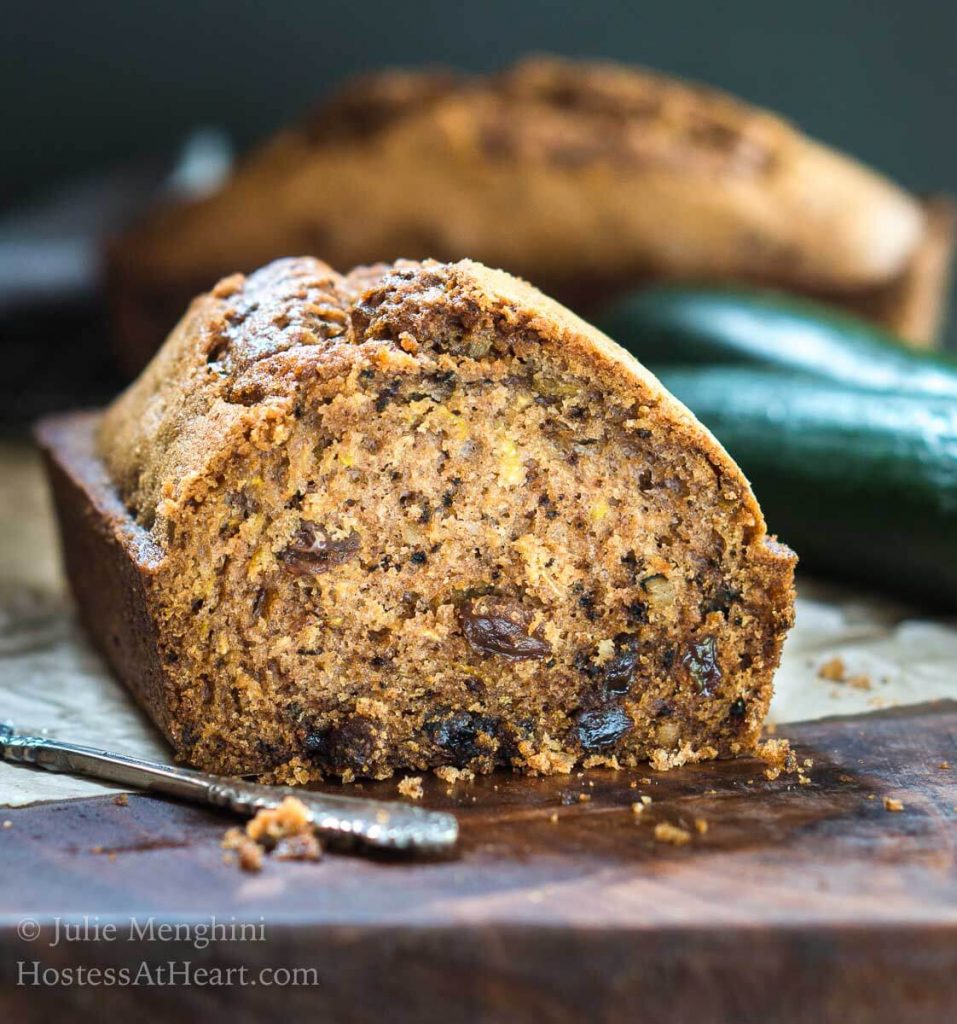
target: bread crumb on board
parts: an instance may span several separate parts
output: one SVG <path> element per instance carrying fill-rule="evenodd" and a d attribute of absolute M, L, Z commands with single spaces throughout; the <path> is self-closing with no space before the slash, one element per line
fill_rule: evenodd
<path fill-rule="evenodd" d="M 312 828 L 311 816 L 306 806 L 297 797 L 287 796 L 277 807 L 260 810 L 246 825 L 246 834 L 257 842 L 268 841 L 277 841 L 281 838 L 297 834 Z"/>
<path fill-rule="evenodd" d="M 691 832 L 682 827 L 665 822 L 660 822 L 654 826 L 654 837 L 656 841 L 677 846 L 682 846 L 691 842 L 692 838 Z"/>
<path fill-rule="evenodd" d="M 813 768 L 813 759 L 805 758 L 800 763 L 787 738 L 765 740 L 758 748 L 757 756 L 769 766 L 765 769 L 764 775 L 770 782 L 776 779 L 782 774 L 797 774 L 798 784 L 805 785 L 811 784 L 806 770 Z"/>
<path fill-rule="evenodd" d="M 120 794 L 114 797 L 113 802 L 116 806 L 123 807 L 127 807 L 129 803 L 128 794 Z"/>
<path fill-rule="evenodd" d="M 472 782 L 475 778 L 475 772 L 470 769 L 463 769 L 450 766 L 441 766 L 434 769 L 434 774 L 447 783 L 452 784 L 461 781 Z"/>
<path fill-rule="evenodd" d="M 412 800 L 417 800 L 422 799 L 424 793 L 421 776 L 411 776 L 400 780 L 397 787 L 398 793 L 402 796 Z"/>
<path fill-rule="evenodd" d="M 248 837 L 241 827 L 235 826 L 227 830 L 220 844 L 225 851 L 224 858 L 225 863 L 237 862 L 242 870 L 252 872 L 259 872 L 263 867 L 264 848 L 254 840 Z"/>
<path fill-rule="evenodd" d="M 322 847 L 316 835 L 311 816 L 305 804 L 296 797 L 288 796 L 277 807 L 261 809 L 244 827 L 233 827 L 227 830 L 221 843 L 222 848 L 234 856 L 242 870 L 253 872 L 262 870 L 265 854 L 269 853 L 279 860 L 292 860 L 315 861 L 321 859 Z"/>
<path fill-rule="evenodd" d="M 886 811 L 893 812 L 899 812 L 904 810 L 904 805 L 902 801 L 896 798 L 888 797 L 885 796 L 883 800 L 883 804 Z"/>

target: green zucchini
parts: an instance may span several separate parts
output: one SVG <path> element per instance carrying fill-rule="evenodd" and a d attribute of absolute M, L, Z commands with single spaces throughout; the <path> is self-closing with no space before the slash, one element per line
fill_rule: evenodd
<path fill-rule="evenodd" d="M 957 360 L 944 355 L 916 350 L 863 320 L 802 299 L 757 290 L 662 286 L 636 292 L 605 310 L 597 325 L 651 368 L 671 364 L 743 364 L 798 371 L 848 385 L 882 391 L 899 391 L 957 398 Z"/>
<path fill-rule="evenodd" d="M 951 611 L 957 610 L 957 403 L 947 399 L 901 394 L 877 395 L 810 378 L 756 369 L 720 367 L 708 369 L 669 368 L 659 372 L 661 381 L 709 427 L 750 479 L 771 529 L 798 552 L 804 567 L 818 574 L 862 582 Z"/>

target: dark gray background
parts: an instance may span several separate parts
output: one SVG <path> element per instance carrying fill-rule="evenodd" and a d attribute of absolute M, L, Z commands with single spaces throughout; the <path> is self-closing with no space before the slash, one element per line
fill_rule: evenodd
<path fill-rule="evenodd" d="M 158 3 L 132 0 L 6 3 L 0 35 L 0 102 L 4 106 L 0 144 L 0 183 L 8 204 L 52 181 L 145 155 L 167 152 L 197 123 L 223 124 L 245 143 L 305 110 L 313 99 L 347 75 L 384 65 L 443 62 L 468 69 L 496 68 L 529 49 L 632 61 L 710 82 L 786 114 L 812 134 L 858 155 L 914 189 L 957 189 L 957 147 L 952 139 L 957 113 L 957 3 L 952 0 L 738 0 L 673 0 L 669 3 L 485 0 L 463 3 L 402 0 L 324 3 L 320 0 L 167 0 Z"/>

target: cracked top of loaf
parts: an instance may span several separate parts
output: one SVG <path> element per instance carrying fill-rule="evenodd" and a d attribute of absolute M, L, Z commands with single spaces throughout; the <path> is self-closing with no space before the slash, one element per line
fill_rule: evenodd
<path fill-rule="evenodd" d="M 701 449 L 720 475 L 737 481 L 759 537 L 766 532 L 762 514 L 739 468 L 707 429 L 627 351 L 590 325 L 522 280 L 467 259 L 453 264 L 408 261 L 355 269 L 344 276 L 315 258 L 281 259 L 250 275 L 235 274 L 220 281 L 209 293 L 197 297 L 150 366 L 105 413 L 99 435 L 99 450 L 126 505 L 142 525 L 153 528 L 167 506 L 181 505 L 214 486 L 217 467 L 239 448 L 271 447 L 281 440 L 274 434 L 312 380 L 357 370 L 339 359 L 345 348 L 367 345 L 378 368 L 400 372 L 410 366 L 422 348 L 453 344 L 458 352 L 480 360 L 503 329 L 522 347 L 550 346 L 552 358 L 573 360 L 591 367 L 597 382 L 628 390 L 638 406 L 667 426 L 672 440 Z"/>

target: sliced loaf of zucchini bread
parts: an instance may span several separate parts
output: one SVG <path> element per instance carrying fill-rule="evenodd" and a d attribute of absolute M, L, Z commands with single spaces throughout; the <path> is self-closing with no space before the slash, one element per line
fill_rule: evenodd
<path fill-rule="evenodd" d="M 794 555 L 771 539 L 747 481 L 715 439 L 622 348 L 515 277 L 476 264 L 402 263 L 339 274 L 313 258 L 281 260 L 247 277 L 232 276 L 195 301 L 151 365 L 100 419 L 45 427 L 72 581 L 95 638 L 186 762 L 221 773 L 262 773 L 292 783 L 332 775 L 347 779 L 450 765 L 485 772 L 499 766 L 540 773 L 568 771 L 578 763 L 667 766 L 753 751 L 767 709 L 781 644 L 792 617 Z M 84 429 L 96 450 L 76 452 Z"/>

